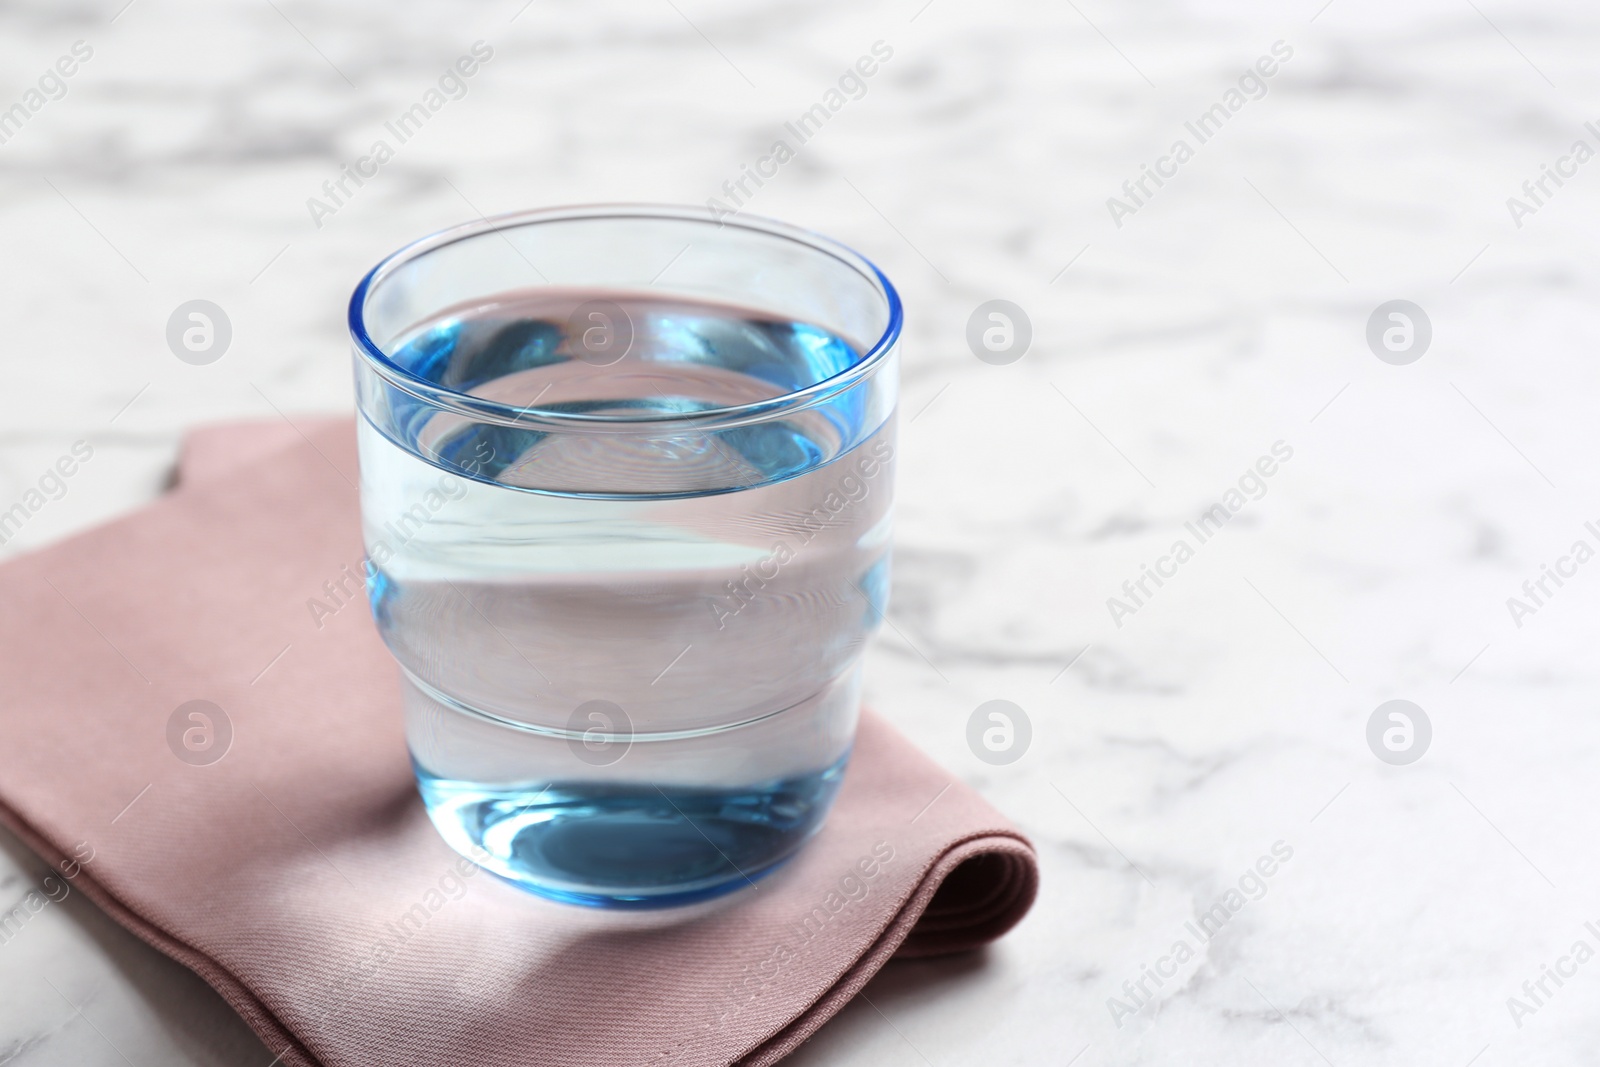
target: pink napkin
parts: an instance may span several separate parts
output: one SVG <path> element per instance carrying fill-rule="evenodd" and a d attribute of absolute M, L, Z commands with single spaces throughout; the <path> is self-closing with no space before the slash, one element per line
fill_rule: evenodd
<path fill-rule="evenodd" d="M 990 806 L 871 713 L 864 714 L 853 758 L 826 828 L 796 859 L 751 889 L 689 908 L 639 913 L 604 912 L 543 902 L 464 862 L 436 836 L 416 795 L 403 739 L 396 670 L 359 598 L 317 626 L 305 603 L 360 556 L 353 427 L 344 418 L 303 427 L 247 425 L 198 431 L 186 441 L 179 487 L 141 512 L 0 568 L 0 818 L 116 920 L 211 983 L 288 1065 L 697 1065 L 777 1062 L 829 1019 L 889 958 L 969 950 L 1008 931 L 1030 908 L 1039 877 L 1031 846 Z M 175 709 L 197 699 L 216 706 L 208 729 Z"/>

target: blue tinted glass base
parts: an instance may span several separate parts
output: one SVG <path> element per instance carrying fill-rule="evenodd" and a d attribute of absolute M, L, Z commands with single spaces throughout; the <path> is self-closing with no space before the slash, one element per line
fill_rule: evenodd
<path fill-rule="evenodd" d="M 432 820 L 451 846 L 492 872 L 526 890 L 558 902 L 604 908 L 658 908 L 702 901 L 744 888 L 792 857 L 820 826 L 834 798 L 849 755 L 823 771 L 725 790 L 633 782 L 570 782 L 541 787 L 492 790 L 479 783 L 445 780 L 417 767 L 419 787 Z"/>

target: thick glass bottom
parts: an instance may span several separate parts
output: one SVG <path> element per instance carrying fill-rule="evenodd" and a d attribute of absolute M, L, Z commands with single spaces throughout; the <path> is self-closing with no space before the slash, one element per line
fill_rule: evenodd
<path fill-rule="evenodd" d="M 506 880 L 546 898 L 567 903 L 610 908 L 664 907 L 708 899 L 745 887 L 790 859 L 821 825 L 837 791 L 849 753 L 821 771 L 730 788 L 708 788 L 626 781 L 573 781 L 509 789 L 438 777 L 417 762 L 418 785 L 434 825 L 455 849 Z"/>

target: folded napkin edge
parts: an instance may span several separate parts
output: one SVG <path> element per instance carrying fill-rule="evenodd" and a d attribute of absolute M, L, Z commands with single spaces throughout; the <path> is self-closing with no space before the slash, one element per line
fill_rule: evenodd
<path fill-rule="evenodd" d="M 891 960 L 955 954 L 983 948 L 1021 921 L 1029 911 L 1039 885 L 1033 845 L 1021 834 L 1007 828 L 974 832 L 955 841 L 928 864 L 916 888 L 889 921 L 871 946 L 835 983 L 797 1015 L 794 1020 L 737 1061 L 739 1067 L 767 1067 L 787 1057 L 812 1036 L 863 988 Z M 987 936 L 953 941 L 941 947 L 906 952 L 906 944 L 937 893 L 962 865 L 985 856 L 1006 856 L 1016 861 L 1016 874 L 1027 884 L 1024 892 L 1009 911 L 1008 920 Z"/>
<path fill-rule="evenodd" d="M 113 921 L 168 958 L 199 976 L 247 1025 L 285 1067 L 321 1067 L 318 1062 L 241 980 L 205 953 L 175 938 L 124 903 L 117 895 L 94 878 L 86 866 L 80 866 L 69 882 Z M 77 862 L 8 806 L 0 802 L 0 823 L 41 859 L 62 874 Z"/>

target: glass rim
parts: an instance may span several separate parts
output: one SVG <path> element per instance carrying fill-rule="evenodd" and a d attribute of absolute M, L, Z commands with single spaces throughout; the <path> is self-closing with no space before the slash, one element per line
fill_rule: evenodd
<path fill-rule="evenodd" d="M 873 374 L 899 340 L 903 324 L 903 307 L 895 286 L 873 262 L 841 242 L 806 228 L 764 217 L 741 214 L 722 219 L 709 207 L 648 203 L 599 203 L 529 209 L 481 217 L 419 238 L 382 259 L 357 284 L 348 306 L 348 327 L 359 356 L 390 385 L 427 404 L 485 423 L 521 428 L 542 424 L 551 428 L 602 430 L 627 428 L 664 429 L 683 426 L 723 428 L 765 421 L 821 404 Z M 660 219 L 738 227 L 771 237 L 795 242 L 839 261 L 876 287 L 887 303 L 888 320 L 879 338 L 851 366 L 810 385 L 759 401 L 686 412 L 601 414 L 565 412 L 533 406 L 518 407 L 431 382 L 399 365 L 373 341 L 366 328 L 366 303 L 374 288 L 398 269 L 427 254 L 467 239 L 529 225 L 572 220 L 629 218 Z"/>

